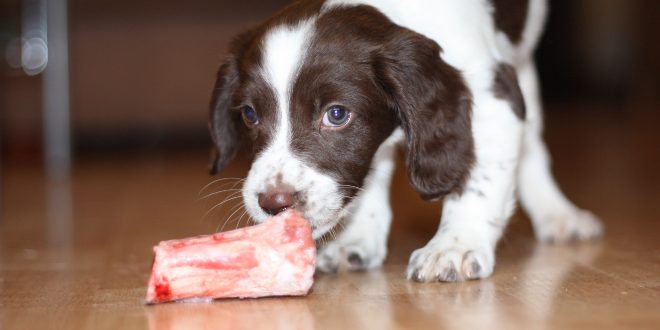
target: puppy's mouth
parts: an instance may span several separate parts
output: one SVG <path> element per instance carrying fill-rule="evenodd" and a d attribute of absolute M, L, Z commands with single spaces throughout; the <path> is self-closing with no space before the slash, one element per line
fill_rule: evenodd
<path fill-rule="evenodd" d="M 259 223 L 265 220 L 269 216 L 275 213 L 280 213 L 287 209 L 293 209 L 301 213 L 311 226 L 313 239 L 325 241 L 335 239 L 343 229 L 342 223 L 344 218 L 347 216 L 349 207 L 357 189 L 345 189 L 342 187 L 326 189 L 325 193 L 318 194 L 318 190 L 298 189 L 293 198 L 294 202 L 287 206 L 288 202 L 281 202 L 282 209 L 279 208 L 278 202 L 273 202 L 265 208 L 263 207 L 267 202 L 266 198 L 259 200 L 259 194 L 250 192 L 244 192 L 246 208 L 255 222 Z"/>
<path fill-rule="evenodd" d="M 313 239 L 325 241 L 335 239 L 344 229 L 343 223 L 345 219 L 349 214 L 353 199 L 358 191 L 357 189 L 350 189 L 342 188 L 336 196 L 340 203 L 334 207 L 324 209 L 322 215 L 317 212 L 313 212 L 306 208 L 304 203 L 295 207 L 299 211 L 300 211 L 310 224 L 311 226 Z"/>

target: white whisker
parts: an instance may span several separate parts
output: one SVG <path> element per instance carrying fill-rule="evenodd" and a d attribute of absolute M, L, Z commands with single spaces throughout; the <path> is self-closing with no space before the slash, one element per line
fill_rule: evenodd
<path fill-rule="evenodd" d="M 210 182 L 203 187 L 202 187 L 198 193 L 198 195 L 200 195 L 208 188 L 214 184 L 220 182 L 230 180 L 236 180 L 237 182 L 241 182 L 245 181 L 245 178 L 220 178 Z"/>
<path fill-rule="evenodd" d="M 216 228 L 216 232 L 223 232 L 224 228 L 227 224 L 228 222 L 229 224 L 230 220 L 231 219 L 227 218 L 222 222 L 222 226 L 220 226 L 220 223 Z"/>
<path fill-rule="evenodd" d="M 348 188 L 355 189 L 359 191 L 365 191 L 365 189 L 363 188 L 352 185 L 343 184 L 339 184 L 338 187 L 341 188 Z"/>
<path fill-rule="evenodd" d="M 227 192 L 234 192 L 230 195 L 234 195 L 238 193 L 235 192 L 239 192 L 243 189 L 239 188 L 234 188 L 232 189 L 226 189 L 210 193 L 204 196 L 198 198 L 198 200 L 201 200 L 206 199 L 215 195 L 221 194 Z"/>
<path fill-rule="evenodd" d="M 202 218 L 203 219 L 205 219 L 208 215 L 211 212 L 215 209 L 232 200 L 239 199 L 237 198 L 242 198 L 242 195 L 239 195 L 234 197 L 226 199 L 223 201 L 217 204 L 207 211 Z"/>
<path fill-rule="evenodd" d="M 243 218 L 246 214 L 247 213 L 247 209 L 245 209 L 245 210 L 241 216 L 238 220 L 236 225 L 236 229 L 238 229 L 240 226 Z"/>
<path fill-rule="evenodd" d="M 237 207 L 235 211 L 232 212 L 230 216 L 226 218 L 228 220 L 226 221 L 231 221 L 232 217 L 242 208 L 244 208 L 244 203 L 238 203 L 239 207 Z M 241 221 L 240 220 L 240 218 L 239 218 L 237 222 Z"/>

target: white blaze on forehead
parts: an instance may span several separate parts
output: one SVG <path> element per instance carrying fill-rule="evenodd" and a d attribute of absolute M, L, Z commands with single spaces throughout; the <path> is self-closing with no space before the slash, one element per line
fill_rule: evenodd
<path fill-rule="evenodd" d="M 261 73 L 265 81 L 269 83 L 276 95 L 279 118 L 279 125 L 274 139 L 271 143 L 271 146 L 282 144 L 287 145 L 289 138 L 289 110 L 291 89 L 300 67 L 304 59 L 306 47 L 308 41 L 312 30 L 312 20 L 306 20 L 294 26 L 288 26 L 284 25 L 277 28 L 272 31 L 264 38 L 263 47 L 263 63 L 261 69 Z"/>
<path fill-rule="evenodd" d="M 316 229 L 313 236 L 317 238 L 334 225 L 340 219 L 336 216 L 342 205 L 342 196 L 339 191 L 338 184 L 332 177 L 315 169 L 310 163 L 293 154 L 290 147 L 291 141 L 290 102 L 293 86 L 306 56 L 306 51 L 313 33 L 314 18 L 295 25 L 276 27 L 266 35 L 262 43 L 262 63 L 259 69 L 262 77 L 269 85 L 276 97 L 276 106 L 277 120 L 272 138 L 254 160 L 242 190 L 246 209 L 257 223 L 264 220 L 269 216 L 260 206 L 258 200 L 259 194 L 264 193 L 271 187 L 275 187 L 280 184 L 291 186 L 304 202 L 298 206 L 305 216 L 316 228 L 325 228 L 322 230 Z"/>

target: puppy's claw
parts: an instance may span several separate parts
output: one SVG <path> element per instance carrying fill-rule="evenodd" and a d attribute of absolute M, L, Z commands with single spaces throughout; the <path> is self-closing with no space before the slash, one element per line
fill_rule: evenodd
<path fill-rule="evenodd" d="M 363 269 L 364 265 L 363 259 L 362 258 L 359 254 L 355 252 L 351 252 L 348 256 L 348 262 L 351 269 Z"/>
<path fill-rule="evenodd" d="M 421 278 L 420 278 L 417 270 L 415 270 L 411 273 L 408 273 L 407 275 L 407 279 L 410 280 L 417 282 L 423 282 Z"/>
<path fill-rule="evenodd" d="M 458 280 L 459 276 L 453 264 L 450 264 L 448 268 L 446 268 L 436 277 L 438 281 L 445 282 L 454 282 Z"/>
<path fill-rule="evenodd" d="M 482 268 L 478 260 L 474 256 L 474 255 L 471 251 L 465 254 L 463 265 L 464 269 L 463 272 L 465 274 L 465 278 L 469 280 L 476 279 L 480 278 Z"/>

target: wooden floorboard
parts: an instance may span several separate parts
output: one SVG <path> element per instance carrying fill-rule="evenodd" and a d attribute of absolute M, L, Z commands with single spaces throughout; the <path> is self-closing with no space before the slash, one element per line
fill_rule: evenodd
<path fill-rule="evenodd" d="M 151 246 L 161 240 L 215 232 L 237 204 L 227 203 L 204 217 L 204 213 L 227 196 L 220 194 L 199 201 L 199 190 L 212 179 L 206 175 L 206 153 L 197 151 L 138 156 L 132 155 L 83 157 L 77 161 L 71 182 L 47 183 L 38 164 L 9 161 L 3 169 L 3 207 L 0 222 L 0 329 L 194 329 L 198 328 L 225 329 L 557 329 L 660 329 L 660 142 L 653 113 L 646 120 L 623 120 L 591 116 L 598 108 L 573 116 L 568 112 L 550 116 L 548 138 L 557 176 L 566 193 L 580 205 L 589 208 L 602 218 L 606 226 L 605 239 L 592 243 L 557 245 L 537 244 L 525 214 L 517 211 L 499 246 L 494 274 L 486 280 L 451 284 L 439 283 L 420 284 L 404 280 L 407 257 L 430 238 L 437 227 L 440 205 L 421 201 L 409 186 L 401 165 L 397 171 L 392 196 L 394 218 L 389 257 L 382 269 L 358 273 L 318 274 L 311 294 L 306 297 L 216 301 L 210 304 L 167 304 L 145 307 L 143 300 L 152 257 Z M 246 162 L 240 160 L 223 174 L 224 178 L 245 176 Z M 246 217 L 226 224 L 224 230 L 248 224 Z M 202 195 L 222 188 L 217 185 L 208 188 Z"/>

